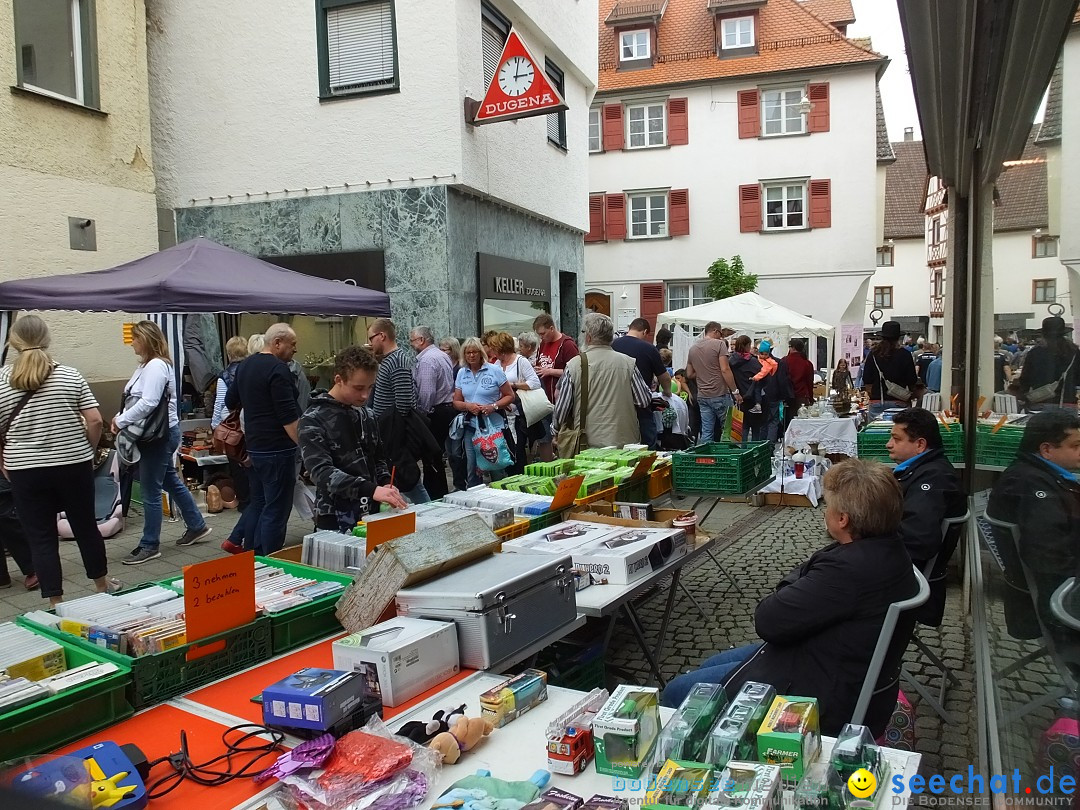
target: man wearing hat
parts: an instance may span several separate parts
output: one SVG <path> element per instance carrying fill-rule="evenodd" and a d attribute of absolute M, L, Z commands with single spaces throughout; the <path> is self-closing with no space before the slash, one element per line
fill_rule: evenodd
<path fill-rule="evenodd" d="M 886 321 L 882 326 L 881 339 L 868 356 L 863 371 L 863 384 L 871 399 L 870 416 L 874 419 L 887 409 L 910 407 L 918 382 L 916 367 L 911 354 L 900 347 L 902 332 L 898 321 Z"/>
<path fill-rule="evenodd" d="M 1051 407 L 1077 404 L 1076 389 L 1080 381 L 1080 352 L 1067 335 L 1071 329 L 1060 316 L 1053 316 L 1043 319 L 1041 328 L 1042 342 L 1030 350 L 1024 361 L 1017 389 L 1018 395 L 1025 403 L 1025 412 L 1036 412 Z"/>

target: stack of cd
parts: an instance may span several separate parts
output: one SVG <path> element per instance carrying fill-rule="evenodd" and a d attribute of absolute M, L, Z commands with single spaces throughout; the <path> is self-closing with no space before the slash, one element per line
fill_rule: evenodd
<path fill-rule="evenodd" d="M 161 652 L 186 643 L 186 626 L 183 618 L 184 600 L 175 591 L 157 585 L 153 585 L 123 594 L 97 594 L 57 605 L 58 629 L 88 640 L 100 646 L 126 655 L 137 656 Z"/>
<path fill-rule="evenodd" d="M 66 657 L 63 647 L 55 641 L 36 634 L 11 622 L 0 623 L 0 678 L 5 679 L 24 678 L 29 681 L 37 681 L 62 672 L 67 668 Z"/>
<path fill-rule="evenodd" d="M 254 564 L 255 572 L 255 597 L 256 609 L 265 613 L 274 613 L 303 604 L 344 589 L 344 585 L 338 582 L 322 581 L 309 578 L 295 576 L 278 567 L 257 561 Z M 183 592 L 184 582 L 182 578 L 169 584 L 174 588 Z"/>
<path fill-rule="evenodd" d="M 549 510 L 553 499 L 552 496 L 495 489 L 479 485 L 468 490 L 451 493 L 443 498 L 444 503 L 477 509 L 497 510 L 512 509 L 517 516 L 530 517 L 542 514 Z"/>
<path fill-rule="evenodd" d="M 301 562 L 322 569 L 344 573 L 357 574 L 364 564 L 366 551 L 366 539 L 327 530 L 320 530 L 304 537 Z"/>

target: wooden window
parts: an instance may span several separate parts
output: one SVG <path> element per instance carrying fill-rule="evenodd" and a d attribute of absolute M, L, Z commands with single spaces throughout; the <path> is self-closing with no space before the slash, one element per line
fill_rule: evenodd
<path fill-rule="evenodd" d="M 805 123 L 802 111 L 802 102 L 805 88 L 801 87 L 761 91 L 761 111 L 765 136 L 801 134 L 805 131 Z"/>
<path fill-rule="evenodd" d="M 688 144 L 688 98 L 670 98 L 667 103 L 667 136 L 669 145 L 683 145 Z"/>
<path fill-rule="evenodd" d="M 566 150 L 567 146 L 566 110 L 561 110 L 556 112 L 547 114 L 547 133 L 548 141 L 561 149 Z M 565 92 L 564 72 L 551 61 L 545 57 L 545 72 L 549 80 L 562 96 Z"/>
<path fill-rule="evenodd" d="M 753 16 L 724 19 L 722 25 L 721 49 L 724 50 L 754 47 L 755 41 L 755 28 Z"/>
<path fill-rule="evenodd" d="M 759 136 L 761 127 L 761 113 L 759 109 L 759 93 L 758 89 L 738 91 L 737 97 L 738 119 L 738 135 L 739 139 L 750 138 L 755 138 Z"/>
<path fill-rule="evenodd" d="M 893 306 L 893 286 L 878 286 L 874 288 L 874 307 L 881 309 L 891 309 Z"/>
<path fill-rule="evenodd" d="M 642 105 L 631 105 L 626 108 L 627 128 L 627 144 L 630 149 L 664 146 L 666 142 L 666 105 L 661 103 Z"/>
<path fill-rule="evenodd" d="M 1056 257 L 1058 254 L 1058 237 L 1049 235 L 1037 235 L 1032 237 L 1032 258 L 1039 258 Z"/>
<path fill-rule="evenodd" d="M 626 195 L 629 199 L 630 218 L 629 239 L 641 239 L 665 237 L 669 235 L 669 225 L 668 196 L 667 192 L 645 192 Z"/>
<path fill-rule="evenodd" d="M 585 237 L 585 242 L 598 242 L 605 241 L 605 194 L 591 194 L 589 197 L 589 222 L 590 228 Z"/>
<path fill-rule="evenodd" d="M 588 127 L 588 152 L 594 153 L 603 151 L 603 147 L 601 123 L 602 112 L 601 108 L 594 107 L 589 110 Z"/>
<path fill-rule="evenodd" d="M 740 232 L 757 232 L 762 229 L 761 186 L 757 183 L 739 186 Z"/>
<path fill-rule="evenodd" d="M 608 104 L 603 106 L 603 151 L 623 150 L 624 146 L 623 108 L 621 104 Z"/>
<path fill-rule="evenodd" d="M 1032 281 L 1032 304 L 1048 304 L 1056 301 L 1056 279 L 1037 279 Z"/>
<path fill-rule="evenodd" d="M 610 240 L 625 239 L 627 234 L 626 229 L 626 199 L 624 193 L 606 194 L 605 203 L 605 225 L 607 238 Z"/>
<path fill-rule="evenodd" d="M 14 0 L 15 63 L 18 85 L 34 92 L 94 108 L 98 108 L 98 67 L 94 0 Z"/>
<path fill-rule="evenodd" d="M 680 236 L 689 235 L 690 231 L 688 195 L 688 189 L 672 189 L 669 193 L 670 221 L 669 232 L 671 236 Z"/>
<path fill-rule="evenodd" d="M 768 231 L 802 229 L 807 228 L 806 209 L 806 182 L 801 182 L 764 184 L 765 198 L 765 224 L 764 229 Z"/>
<path fill-rule="evenodd" d="M 894 247 L 891 245 L 884 245 L 877 248 L 877 256 L 876 267 L 894 267 Z"/>
<path fill-rule="evenodd" d="M 809 209 L 809 227 L 814 228 L 826 228 L 831 227 L 831 180 L 810 180 L 809 187 L 810 204 Z"/>
<path fill-rule="evenodd" d="M 828 83 L 810 83 L 807 88 L 807 96 L 810 103 L 810 111 L 807 116 L 807 131 L 812 133 L 830 131 L 830 92 Z"/>
<path fill-rule="evenodd" d="M 620 32 L 620 61 L 629 61 L 641 59 L 648 59 L 650 55 L 650 32 L 646 29 Z"/>

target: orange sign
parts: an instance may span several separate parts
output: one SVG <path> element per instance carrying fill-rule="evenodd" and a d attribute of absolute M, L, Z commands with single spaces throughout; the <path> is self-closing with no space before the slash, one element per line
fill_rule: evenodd
<path fill-rule="evenodd" d="M 255 620 L 255 598 L 254 553 L 231 555 L 184 567 L 184 592 L 187 639 L 188 643 L 250 623 Z"/>
<path fill-rule="evenodd" d="M 548 78 L 543 68 L 531 54 L 513 28 L 504 46 L 497 69 L 471 123 L 477 125 L 522 118 L 569 109 L 561 94 Z"/>
<path fill-rule="evenodd" d="M 366 550 L 369 554 L 377 546 L 383 543 L 416 532 L 416 514 L 414 510 L 399 514 L 390 514 L 365 521 L 367 529 L 366 542 Z"/>
<path fill-rule="evenodd" d="M 567 508 L 573 504 L 581 485 L 584 480 L 584 475 L 576 475 L 564 479 L 558 486 L 548 511 L 556 511 Z"/>

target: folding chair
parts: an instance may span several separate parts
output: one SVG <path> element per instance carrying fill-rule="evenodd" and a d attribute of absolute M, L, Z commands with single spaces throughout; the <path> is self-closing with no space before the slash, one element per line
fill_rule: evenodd
<path fill-rule="evenodd" d="M 907 599 L 892 603 L 888 608 L 850 723 L 863 726 L 866 714 L 874 697 L 886 691 L 898 687 L 903 655 L 910 641 L 915 619 L 906 616 L 902 622 L 901 616 L 925 604 L 930 597 L 930 586 L 923 573 L 913 566 L 913 572 L 918 584 L 918 593 Z"/>
<path fill-rule="evenodd" d="M 1077 582 L 1076 577 L 1070 577 L 1061 584 L 1052 595 L 1050 604 L 1053 615 L 1061 624 L 1071 629 L 1080 631 L 1080 611 L 1076 603 L 1076 599 L 1080 594 L 1077 590 Z"/>
<path fill-rule="evenodd" d="M 959 686 L 959 681 L 951 669 L 918 637 L 917 626 L 911 640 L 920 653 L 941 673 L 937 698 L 933 696 L 927 687 L 915 679 L 906 666 L 902 667 L 901 676 L 945 722 L 949 723 L 953 720 L 944 709 L 945 693 L 949 683 Z M 963 516 L 942 520 L 942 542 L 938 554 L 927 563 L 923 572 L 932 590 L 937 583 L 943 588 L 949 561 L 958 545 L 965 526 L 970 518 L 970 511 L 966 511 Z M 936 623 L 926 625 L 935 627 L 940 626 L 940 620 L 935 617 Z"/>

